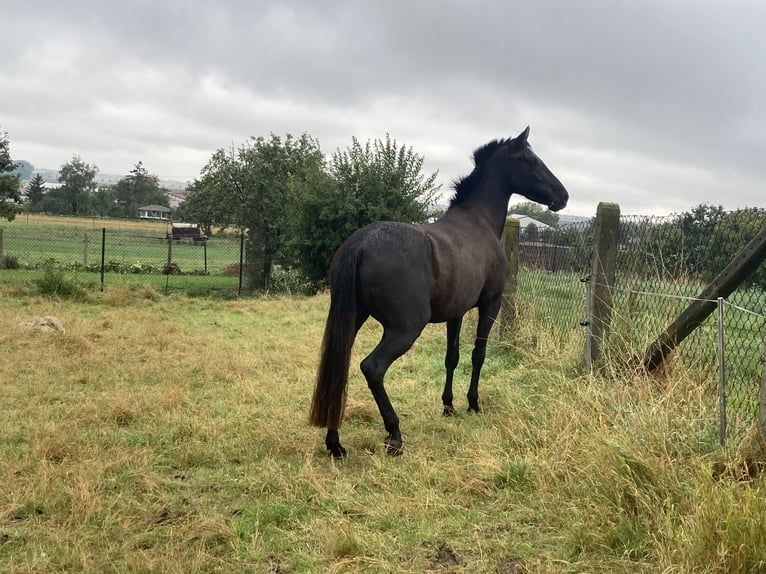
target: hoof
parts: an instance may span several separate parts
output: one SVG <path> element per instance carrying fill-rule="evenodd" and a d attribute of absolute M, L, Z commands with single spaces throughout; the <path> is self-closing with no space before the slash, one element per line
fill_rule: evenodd
<path fill-rule="evenodd" d="M 390 436 L 385 439 L 384 443 L 387 454 L 391 456 L 400 456 L 402 453 L 402 441 L 393 438 Z"/>
<path fill-rule="evenodd" d="M 479 406 L 478 403 L 474 404 L 469 404 L 468 408 L 468 412 L 472 412 L 479 413 L 481 412 L 481 410 Z"/>
<path fill-rule="evenodd" d="M 328 452 L 333 459 L 344 459 L 347 455 L 347 450 L 339 444 L 332 447 L 328 448 Z"/>
<path fill-rule="evenodd" d="M 447 417 L 451 417 L 455 414 L 455 410 L 453 406 L 451 405 L 444 405 L 443 414 L 443 416 Z"/>

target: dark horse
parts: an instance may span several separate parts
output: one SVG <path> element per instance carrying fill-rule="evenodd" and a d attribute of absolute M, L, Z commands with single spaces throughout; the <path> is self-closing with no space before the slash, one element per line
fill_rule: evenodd
<path fill-rule="evenodd" d="M 410 348 L 428 323 L 447 322 L 446 381 L 442 397 L 445 416 L 453 413 L 452 377 L 459 360 L 459 335 L 464 313 L 477 306 L 479 315 L 475 345 L 472 355 L 472 374 L 467 396 L 469 411 L 479 411 L 478 382 L 485 356 L 488 334 L 499 311 L 508 265 L 500 240 L 511 194 L 516 193 L 556 211 L 565 207 L 568 200 L 567 190 L 528 146 L 528 127 L 516 138 L 490 142 L 474 152 L 475 166 L 471 174 L 456 183 L 454 196 L 446 213 L 433 223 L 420 225 L 391 222 L 376 222 L 354 232 L 341 246 L 333 258 L 330 271 L 331 302 L 323 339 L 321 357 L 310 413 L 310 422 L 317 427 L 327 427 L 326 446 L 333 458 L 343 457 L 347 452 L 340 443 L 338 432 L 343 416 L 351 350 L 358 330 L 371 315 L 385 328 L 381 341 L 361 363 L 361 368 L 377 405 L 388 433 L 384 446 L 390 454 L 401 454 L 402 442 L 398 418 L 384 388 L 384 376 L 390 365 Z"/>

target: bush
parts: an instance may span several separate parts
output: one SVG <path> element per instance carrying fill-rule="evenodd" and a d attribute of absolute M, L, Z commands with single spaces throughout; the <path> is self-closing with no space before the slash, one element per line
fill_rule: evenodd
<path fill-rule="evenodd" d="M 15 255 L 5 254 L 0 259 L 0 269 L 19 269 L 20 265 L 19 264 L 18 259 Z"/>
<path fill-rule="evenodd" d="M 268 285 L 268 290 L 272 292 L 308 295 L 314 293 L 314 284 L 309 280 L 305 276 L 300 270 L 275 265 L 272 269 Z"/>
<path fill-rule="evenodd" d="M 222 270 L 225 275 L 234 276 L 238 277 L 241 273 L 241 264 L 238 262 L 232 263 L 223 268 Z"/>
<path fill-rule="evenodd" d="M 82 293 L 84 289 L 72 278 L 68 277 L 62 272 L 54 270 L 48 266 L 42 278 L 34 280 L 41 294 L 63 298 L 71 298 Z"/>

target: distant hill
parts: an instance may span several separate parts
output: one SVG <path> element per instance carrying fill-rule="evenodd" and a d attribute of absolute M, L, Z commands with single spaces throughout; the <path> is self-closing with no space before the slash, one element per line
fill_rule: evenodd
<path fill-rule="evenodd" d="M 59 170 L 48 169 L 44 168 L 36 168 L 30 164 L 31 170 L 27 169 L 26 172 L 33 174 L 28 178 L 21 178 L 25 180 L 31 179 L 35 174 L 39 173 L 45 183 L 58 184 Z M 95 180 L 97 184 L 106 186 L 111 185 L 115 185 L 128 174 L 118 175 L 114 174 L 96 173 Z M 185 191 L 188 186 L 188 182 L 184 182 L 160 179 L 159 183 L 161 187 L 170 191 Z"/>

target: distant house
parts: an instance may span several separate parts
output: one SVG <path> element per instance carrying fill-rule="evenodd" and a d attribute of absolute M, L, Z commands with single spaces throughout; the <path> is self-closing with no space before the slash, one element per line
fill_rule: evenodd
<path fill-rule="evenodd" d="M 519 221 L 522 236 L 523 238 L 531 225 L 535 229 L 535 233 L 538 232 L 549 229 L 552 227 L 531 217 L 524 215 L 520 215 L 511 213 L 509 216 Z"/>
<path fill-rule="evenodd" d="M 165 194 L 172 209 L 176 208 L 186 199 L 187 195 L 187 191 L 167 191 Z"/>
<path fill-rule="evenodd" d="M 145 219 L 164 220 L 169 221 L 171 218 L 171 209 L 160 205 L 147 205 L 149 206 L 139 207 L 139 218 Z"/>

